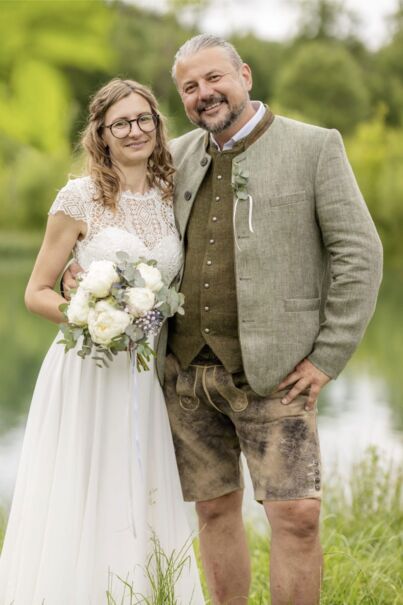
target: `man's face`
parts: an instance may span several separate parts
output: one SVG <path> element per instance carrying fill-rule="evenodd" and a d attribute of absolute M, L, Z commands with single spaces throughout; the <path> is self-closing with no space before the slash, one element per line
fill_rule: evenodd
<path fill-rule="evenodd" d="M 224 48 L 218 47 L 211 47 L 179 60 L 176 69 L 176 81 L 188 118 L 196 125 L 214 134 L 219 134 L 230 129 L 233 125 L 242 126 L 243 119 L 246 115 L 252 81 L 250 68 L 244 63 L 238 72 Z"/>

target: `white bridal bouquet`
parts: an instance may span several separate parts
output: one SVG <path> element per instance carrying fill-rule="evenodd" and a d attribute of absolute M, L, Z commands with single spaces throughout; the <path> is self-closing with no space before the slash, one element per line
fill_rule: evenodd
<path fill-rule="evenodd" d="M 107 365 L 119 351 L 127 350 L 136 354 L 137 367 L 139 371 L 149 369 L 147 363 L 155 353 L 148 341 L 147 337 L 158 332 L 164 320 L 176 313 L 183 314 L 184 296 L 173 287 L 169 287 L 164 283 L 155 261 L 142 258 L 135 262 L 130 262 L 129 256 L 123 252 L 117 252 L 118 263 L 105 260 L 93 261 L 87 270 L 78 279 L 78 287 L 72 294 L 71 301 L 60 306 L 66 318 L 66 323 L 62 324 L 63 339 L 57 342 L 64 344 L 66 352 L 75 347 L 79 339 L 82 338 L 81 348 L 76 352 L 83 358 L 92 353 L 98 365 Z"/>

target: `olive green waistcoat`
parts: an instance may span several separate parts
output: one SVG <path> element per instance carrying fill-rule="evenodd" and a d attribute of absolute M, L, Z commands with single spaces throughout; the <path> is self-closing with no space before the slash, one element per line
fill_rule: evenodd
<path fill-rule="evenodd" d="M 242 370 L 242 360 L 239 340 L 234 258 L 233 211 L 233 191 L 231 185 L 232 163 L 234 158 L 241 153 L 264 133 L 274 119 L 269 110 L 250 134 L 239 142 L 230 150 L 219 152 L 213 143 L 209 143 L 207 150 L 212 159 L 209 169 L 197 194 L 188 223 L 185 239 L 185 264 L 181 288 L 181 292 L 185 295 L 185 316 L 177 315 L 170 321 L 168 346 L 178 359 L 182 367 L 186 368 L 206 344 L 230 373 Z"/>

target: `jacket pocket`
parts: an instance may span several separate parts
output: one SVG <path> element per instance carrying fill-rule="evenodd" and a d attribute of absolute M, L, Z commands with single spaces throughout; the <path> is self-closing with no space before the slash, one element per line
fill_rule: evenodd
<path fill-rule="evenodd" d="M 295 298 L 293 299 L 284 299 L 284 305 L 285 311 L 289 312 L 308 311 L 312 311 L 320 309 L 320 298 Z"/>
<path fill-rule="evenodd" d="M 306 200 L 305 192 L 306 191 L 302 190 L 297 192 L 288 194 L 271 197 L 269 198 L 269 202 L 271 206 L 275 207 L 280 206 L 287 206 L 303 202 Z"/>

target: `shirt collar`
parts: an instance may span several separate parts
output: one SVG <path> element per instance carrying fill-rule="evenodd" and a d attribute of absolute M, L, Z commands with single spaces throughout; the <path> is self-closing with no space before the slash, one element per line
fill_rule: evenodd
<path fill-rule="evenodd" d="M 219 151 L 223 151 L 232 149 L 237 142 L 249 135 L 265 114 L 266 109 L 263 103 L 259 101 L 252 101 L 252 104 L 255 110 L 255 114 L 239 131 L 235 133 L 231 139 L 225 143 L 222 149 L 218 145 L 212 134 L 210 136 L 213 143 Z"/>

